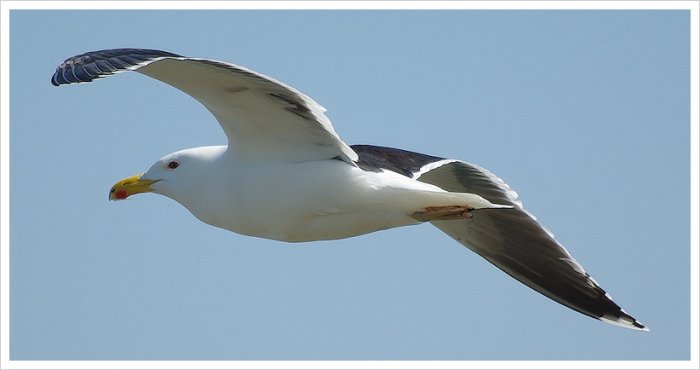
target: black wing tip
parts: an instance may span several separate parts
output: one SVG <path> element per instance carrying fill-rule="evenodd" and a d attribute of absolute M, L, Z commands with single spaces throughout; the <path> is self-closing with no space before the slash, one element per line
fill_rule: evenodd
<path fill-rule="evenodd" d="M 650 329 L 638 321 L 633 317 L 621 310 L 619 313 L 612 315 L 605 315 L 598 318 L 602 321 L 614 325 L 634 330 L 643 331 L 650 331 Z"/>
<path fill-rule="evenodd" d="M 183 57 L 180 55 L 160 50 L 152 49 L 120 48 L 122 49 L 107 49 L 83 53 L 69 58 L 59 65 L 51 79 L 52 85 L 57 86 L 68 84 L 88 82 L 146 63 L 158 58 L 167 57 Z"/>

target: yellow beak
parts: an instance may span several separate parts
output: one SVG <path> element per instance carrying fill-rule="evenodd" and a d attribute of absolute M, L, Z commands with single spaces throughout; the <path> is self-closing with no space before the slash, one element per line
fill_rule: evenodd
<path fill-rule="evenodd" d="M 112 187 L 109 194 L 109 200 L 122 200 L 127 198 L 132 195 L 140 193 L 150 192 L 154 191 L 149 187 L 154 183 L 158 181 L 156 180 L 141 179 L 142 173 L 134 176 L 121 180 Z"/>

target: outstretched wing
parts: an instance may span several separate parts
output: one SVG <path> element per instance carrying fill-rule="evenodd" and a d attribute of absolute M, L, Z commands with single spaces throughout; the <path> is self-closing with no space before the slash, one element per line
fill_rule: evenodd
<path fill-rule="evenodd" d="M 529 287 L 555 301 L 586 315 L 617 325 L 638 330 L 645 330 L 644 326 L 622 310 L 569 253 L 533 216 L 523 209 L 516 192 L 500 179 L 488 171 L 474 164 L 395 149 L 370 146 L 352 146 L 359 155 L 358 165 L 364 169 L 384 168 L 413 177 L 420 181 L 432 184 L 448 191 L 478 194 L 494 204 L 512 205 L 512 208 L 482 209 L 473 211 L 471 220 L 432 221 L 432 224 L 487 260 L 500 269 Z"/>
<path fill-rule="evenodd" d="M 112 49 L 85 53 L 68 59 L 58 67 L 52 78 L 52 83 L 57 86 L 67 84 L 87 82 L 124 71 L 133 70 L 171 85 L 191 96 L 202 104 L 213 114 L 224 130 L 232 151 L 237 155 L 251 159 L 295 162 L 333 158 L 337 157 L 349 163 L 357 159 L 356 153 L 341 140 L 324 114 L 325 109 L 310 98 L 293 88 L 271 78 L 240 66 L 206 59 L 184 57 L 164 51 L 144 49 Z"/>

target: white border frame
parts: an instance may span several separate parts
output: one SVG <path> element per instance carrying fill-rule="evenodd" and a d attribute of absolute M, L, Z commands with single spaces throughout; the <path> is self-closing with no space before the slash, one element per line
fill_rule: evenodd
<path fill-rule="evenodd" d="M 361 368 L 410 369 L 449 369 L 468 368 L 491 369 L 582 369 L 593 368 L 616 369 L 654 369 L 661 368 L 700 369 L 698 354 L 698 318 L 700 310 L 698 303 L 700 242 L 698 229 L 699 223 L 700 153 L 699 149 L 700 127 L 698 106 L 700 101 L 699 88 L 699 3 L 695 1 L 456 1 L 210 1 L 1 1 L 0 6 L 0 232 L 0 368 L 5 369 L 222 369 L 234 368 L 255 369 L 279 368 L 290 369 L 352 369 Z M 200 361 L 13 361 L 9 359 L 9 209 L 9 104 L 10 68 L 9 64 L 10 10 L 17 9 L 131 9 L 135 10 L 156 9 L 349 9 L 583 9 L 690 9 L 691 23 L 690 98 L 691 108 L 690 121 L 691 147 L 691 202 L 690 206 L 691 236 L 690 254 L 691 260 L 691 334 L 690 343 L 691 357 L 689 361 L 454 361 Z"/>

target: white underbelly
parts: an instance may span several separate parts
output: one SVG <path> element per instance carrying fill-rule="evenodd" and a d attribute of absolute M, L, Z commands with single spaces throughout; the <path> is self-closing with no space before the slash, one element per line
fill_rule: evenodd
<path fill-rule="evenodd" d="M 367 172 L 339 160 L 329 160 L 294 164 L 270 164 L 248 167 L 244 170 L 232 172 L 235 178 L 227 180 L 231 183 L 225 194 L 207 194 L 206 212 L 200 212 L 199 205 L 184 205 L 196 216 L 206 223 L 242 234 L 284 241 L 295 242 L 346 238 L 389 228 L 419 223 L 411 215 L 423 207 L 459 203 L 457 197 L 431 185 L 418 182 L 397 174 L 375 173 Z M 234 175 L 245 173 L 246 177 Z"/>

